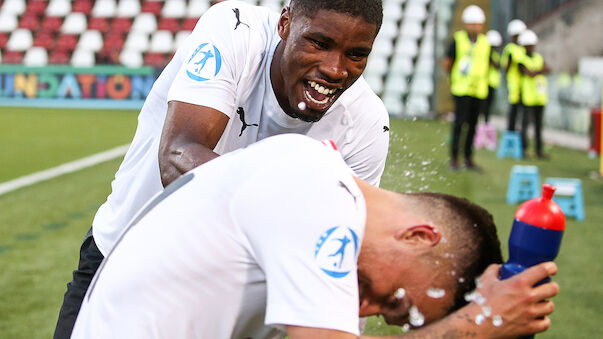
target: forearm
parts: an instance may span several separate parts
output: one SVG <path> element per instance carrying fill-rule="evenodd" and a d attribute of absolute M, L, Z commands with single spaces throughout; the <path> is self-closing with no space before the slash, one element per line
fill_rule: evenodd
<path fill-rule="evenodd" d="M 207 162 L 219 156 L 219 155 L 203 145 L 194 143 L 191 143 L 162 152 L 159 158 L 159 164 L 162 183 L 164 187 L 168 185 L 181 175 L 193 169 L 198 166 Z"/>

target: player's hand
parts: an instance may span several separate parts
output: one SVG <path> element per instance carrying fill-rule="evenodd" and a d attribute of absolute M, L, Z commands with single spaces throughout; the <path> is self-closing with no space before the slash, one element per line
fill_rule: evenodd
<path fill-rule="evenodd" d="M 554 310 L 554 303 L 548 299 L 558 294 L 559 290 L 558 283 L 550 282 L 537 286 L 533 286 L 544 279 L 557 273 L 557 266 L 552 262 L 547 262 L 532 267 L 517 275 L 502 281 L 497 278 L 501 265 L 490 265 L 479 279 L 479 286 L 477 290 L 484 299 L 477 303 L 482 310 L 485 306 L 491 309 L 491 315 L 479 326 L 486 326 L 490 338 L 505 338 L 542 332 L 548 329 L 551 321 L 548 317 Z M 496 316 L 500 316 L 503 323 L 495 327 L 492 320 Z"/>

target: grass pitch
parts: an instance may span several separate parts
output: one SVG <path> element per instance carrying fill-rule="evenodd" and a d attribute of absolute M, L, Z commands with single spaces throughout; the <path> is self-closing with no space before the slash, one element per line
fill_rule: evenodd
<path fill-rule="evenodd" d="M 598 160 L 588 159 L 585 153 L 558 148 L 548 149 L 553 158 L 549 161 L 515 161 L 510 159 L 498 160 L 493 152 L 481 150 L 476 153 L 476 161 L 485 168 L 482 174 L 465 171 L 451 173 L 446 166 L 450 123 L 393 120 L 391 126 L 391 147 L 382 187 L 399 191 L 438 191 L 463 196 L 486 207 L 492 213 L 499 228 L 499 235 L 505 248 L 517 205 L 506 205 L 505 196 L 511 166 L 518 163 L 539 165 L 542 180 L 550 176 L 582 178 L 586 208 L 586 221 L 580 223 L 569 218 L 558 260 L 560 272 L 556 278 L 562 289 L 560 295 L 554 299 L 556 306 L 551 329 L 538 338 L 597 338 L 603 330 L 600 320 L 603 309 L 603 267 L 600 263 L 600 245 L 603 241 L 601 226 L 603 222 L 603 181 L 589 178 L 589 173 L 598 171 Z M 110 183 L 121 160 L 114 160 L 74 173 L 66 175 L 0 196 L 0 338 L 51 338 L 66 284 L 71 278 L 71 270 L 76 266 L 79 247 L 97 209 L 110 191 Z M 0 143 L 5 146 L 0 154 L 0 182 L 76 159 L 129 142 L 134 134 L 137 112 L 125 111 L 65 110 L 0 108 Z M 379 317 L 369 319 L 368 330 L 369 334 L 402 334 L 399 328 L 385 325 Z"/>

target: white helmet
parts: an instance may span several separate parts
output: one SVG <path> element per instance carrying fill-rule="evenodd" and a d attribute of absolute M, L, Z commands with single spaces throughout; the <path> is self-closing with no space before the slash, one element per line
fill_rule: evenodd
<path fill-rule="evenodd" d="M 518 39 L 518 43 L 522 46 L 536 45 L 538 42 L 538 38 L 536 34 L 532 30 L 526 29 L 526 30 L 522 32 Z"/>
<path fill-rule="evenodd" d="M 495 30 L 491 30 L 487 32 L 486 36 L 492 47 L 497 47 L 501 46 L 502 42 L 502 38 L 500 34 Z"/>
<path fill-rule="evenodd" d="M 527 28 L 525 24 L 522 20 L 517 19 L 513 19 L 515 20 L 510 21 L 507 27 L 507 32 L 509 36 L 519 35 L 520 34 Z"/>
<path fill-rule="evenodd" d="M 475 5 L 471 5 L 467 7 L 463 11 L 462 15 L 462 19 L 463 23 L 470 24 L 483 24 L 486 20 L 485 14 L 481 8 Z"/>

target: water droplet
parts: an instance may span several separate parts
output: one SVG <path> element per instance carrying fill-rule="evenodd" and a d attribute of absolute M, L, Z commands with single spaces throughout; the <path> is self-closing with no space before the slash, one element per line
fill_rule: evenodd
<path fill-rule="evenodd" d="M 489 317 L 491 314 L 491 308 L 487 306 L 483 306 L 482 308 L 482 312 L 485 316 Z"/>
<path fill-rule="evenodd" d="M 501 316 L 499 315 L 494 315 L 492 319 L 492 322 L 494 326 L 498 327 L 502 325 L 503 324 L 503 320 Z"/>
<path fill-rule="evenodd" d="M 465 281 L 466 280 L 462 277 L 461 277 L 458 279 L 459 283 L 464 283 Z"/>
<path fill-rule="evenodd" d="M 396 299 L 403 299 L 406 293 L 404 288 L 398 288 L 395 292 L 394 297 L 395 295 Z"/>
<path fill-rule="evenodd" d="M 421 165 L 426 166 L 432 163 L 430 162 L 432 161 L 422 161 Z"/>
<path fill-rule="evenodd" d="M 478 314 L 475 319 L 475 323 L 478 325 L 481 325 L 484 321 L 486 319 L 484 315 L 482 314 Z"/>
<path fill-rule="evenodd" d="M 433 288 L 429 288 L 427 291 L 427 295 L 432 298 L 437 299 L 441 298 L 445 296 L 445 290 L 443 289 Z"/>
<path fill-rule="evenodd" d="M 424 323 L 424 319 L 425 321 L 423 314 L 419 312 L 418 308 L 416 306 L 412 306 L 409 311 L 410 319 L 410 324 L 416 327 L 422 326 Z"/>
<path fill-rule="evenodd" d="M 307 106 L 305 102 L 301 101 L 303 102 L 299 102 L 298 105 L 299 110 L 303 111 L 304 110 L 305 110 Z"/>
<path fill-rule="evenodd" d="M 475 278 L 475 284 L 477 288 L 480 288 L 482 285 L 479 279 L 480 278 Z"/>
<path fill-rule="evenodd" d="M 406 323 L 406 325 L 405 323 L 402 327 L 402 331 L 405 333 L 409 331 L 410 331 L 410 325 Z"/>

